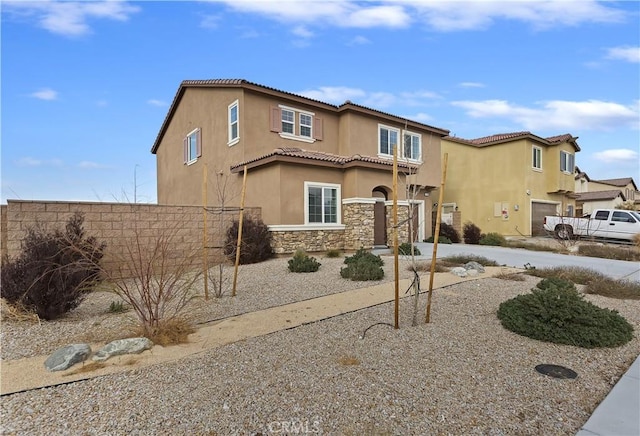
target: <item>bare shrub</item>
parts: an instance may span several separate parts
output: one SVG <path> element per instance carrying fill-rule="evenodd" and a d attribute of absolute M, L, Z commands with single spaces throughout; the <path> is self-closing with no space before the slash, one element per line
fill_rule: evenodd
<path fill-rule="evenodd" d="M 190 301 L 196 297 L 195 288 L 200 281 L 202 272 L 198 271 L 199 263 L 199 250 L 182 242 L 182 238 L 178 234 L 178 223 L 172 227 L 157 229 L 152 236 L 143 236 L 143 229 L 138 228 L 136 219 L 130 240 L 120 253 L 112 253 L 110 260 L 110 269 L 101 268 L 101 274 L 110 290 L 127 303 L 136 315 L 140 324 L 140 333 L 155 342 L 154 338 L 168 326 L 175 326 L 174 320 L 182 317 L 182 312 Z"/>

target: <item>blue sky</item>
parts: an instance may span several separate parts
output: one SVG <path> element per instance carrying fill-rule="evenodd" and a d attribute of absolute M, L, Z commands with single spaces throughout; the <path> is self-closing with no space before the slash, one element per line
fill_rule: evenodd
<path fill-rule="evenodd" d="M 494 134 L 527 130 L 542 137 L 570 133 L 580 138 L 576 164 L 593 179 L 632 177 L 639 184 L 640 102 L 640 2 L 554 1 L 467 2 L 421 1 L 280 1 L 68 2 L 1 1 L 1 96 L 2 172 L 1 199 L 115 201 L 156 202 L 155 156 L 149 152 L 181 80 L 191 79 L 238 78 L 339 105 L 346 100 L 446 129 L 459 137 L 471 139 Z"/>

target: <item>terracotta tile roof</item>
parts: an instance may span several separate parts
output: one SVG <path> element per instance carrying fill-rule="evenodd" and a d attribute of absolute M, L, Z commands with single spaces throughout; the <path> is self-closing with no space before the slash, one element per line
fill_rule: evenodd
<path fill-rule="evenodd" d="M 444 139 L 476 146 L 477 147 L 482 147 L 510 141 L 515 139 L 532 138 L 541 143 L 551 145 L 566 142 L 573 143 L 576 148 L 576 151 L 580 151 L 580 148 L 576 141 L 578 137 L 573 137 L 570 133 L 544 138 L 536 135 L 528 131 L 518 131 L 520 132 L 503 133 L 472 139 L 467 139 L 456 137 L 448 136 L 442 139 Z"/>
<path fill-rule="evenodd" d="M 178 104 L 184 93 L 185 89 L 192 87 L 208 87 L 212 88 L 219 87 L 233 87 L 251 89 L 258 92 L 274 94 L 294 98 L 316 106 L 320 106 L 328 110 L 338 113 L 345 110 L 355 110 L 361 112 L 393 119 L 399 123 L 407 123 L 433 132 L 442 136 L 449 134 L 449 130 L 432 126 L 416 121 L 406 119 L 402 117 L 352 103 L 353 102 L 347 101 L 339 106 L 313 99 L 297 94 L 262 85 L 242 79 L 208 79 L 204 80 L 183 80 L 180 85 L 174 97 L 152 147 L 151 152 L 155 154 L 165 132 L 176 109 Z"/>
<path fill-rule="evenodd" d="M 239 163 L 231 166 L 232 171 L 246 165 L 257 163 L 260 165 L 259 161 L 269 162 L 275 159 L 269 159 L 279 156 L 298 158 L 302 161 L 306 160 L 311 161 L 322 161 L 332 163 L 341 166 L 354 162 L 363 162 L 388 166 L 393 166 L 393 160 L 361 155 L 357 154 L 352 156 L 343 156 L 317 151 L 311 151 L 293 147 L 281 147 L 275 149 L 271 152 L 262 156 Z M 398 166 L 402 168 L 415 168 L 415 166 L 398 160 Z"/>
<path fill-rule="evenodd" d="M 604 191 L 598 191 L 579 193 L 576 194 L 576 201 L 593 201 L 612 200 L 620 196 L 625 201 L 626 199 L 622 191 L 618 190 L 608 190 Z"/>

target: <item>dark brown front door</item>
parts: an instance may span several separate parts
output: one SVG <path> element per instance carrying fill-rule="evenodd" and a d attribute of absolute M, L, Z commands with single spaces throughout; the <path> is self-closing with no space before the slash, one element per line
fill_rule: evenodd
<path fill-rule="evenodd" d="M 419 206 L 414 204 L 412 208 L 413 213 L 411 233 L 413 242 L 420 242 L 418 241 L 419 229 L 419 217 L 418 208 Z"/>
<path fill-rule="evenodd" d="M 378 246 L 381 245 L 386 245 L 387 241 L 386 234 L 386 207 L 384 201 L 377 201 L 374 206 L 374 245 Z"/>

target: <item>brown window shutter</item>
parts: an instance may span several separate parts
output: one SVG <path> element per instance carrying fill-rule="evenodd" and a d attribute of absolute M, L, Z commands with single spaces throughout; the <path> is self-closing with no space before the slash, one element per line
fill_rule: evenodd
<path fill-rule="evenodd" d="M 201 129 L 198 129 L 197 133 L 196 131 L 196 157 L 201 157 L 202 153 L 202 148 L 201 133 Z"/>
<path fill-rule="evenodd" d="M 184 163 L 185 165 L 188 161 L 188 137 L 185 137 L 183 140 L 183 153 Z"/>
<path fill-rule="evenodd" d="M 320 117 L 313 117 L 313 133 L 314 139 L 319 140 L 323 140 L 323 119 Z"/>
<path fill-rule="evenodd" d="M 270 109 L 270 131 L 279 133 L 282 131 L 281 116 L 281 108 L 272 106 Z"/>

